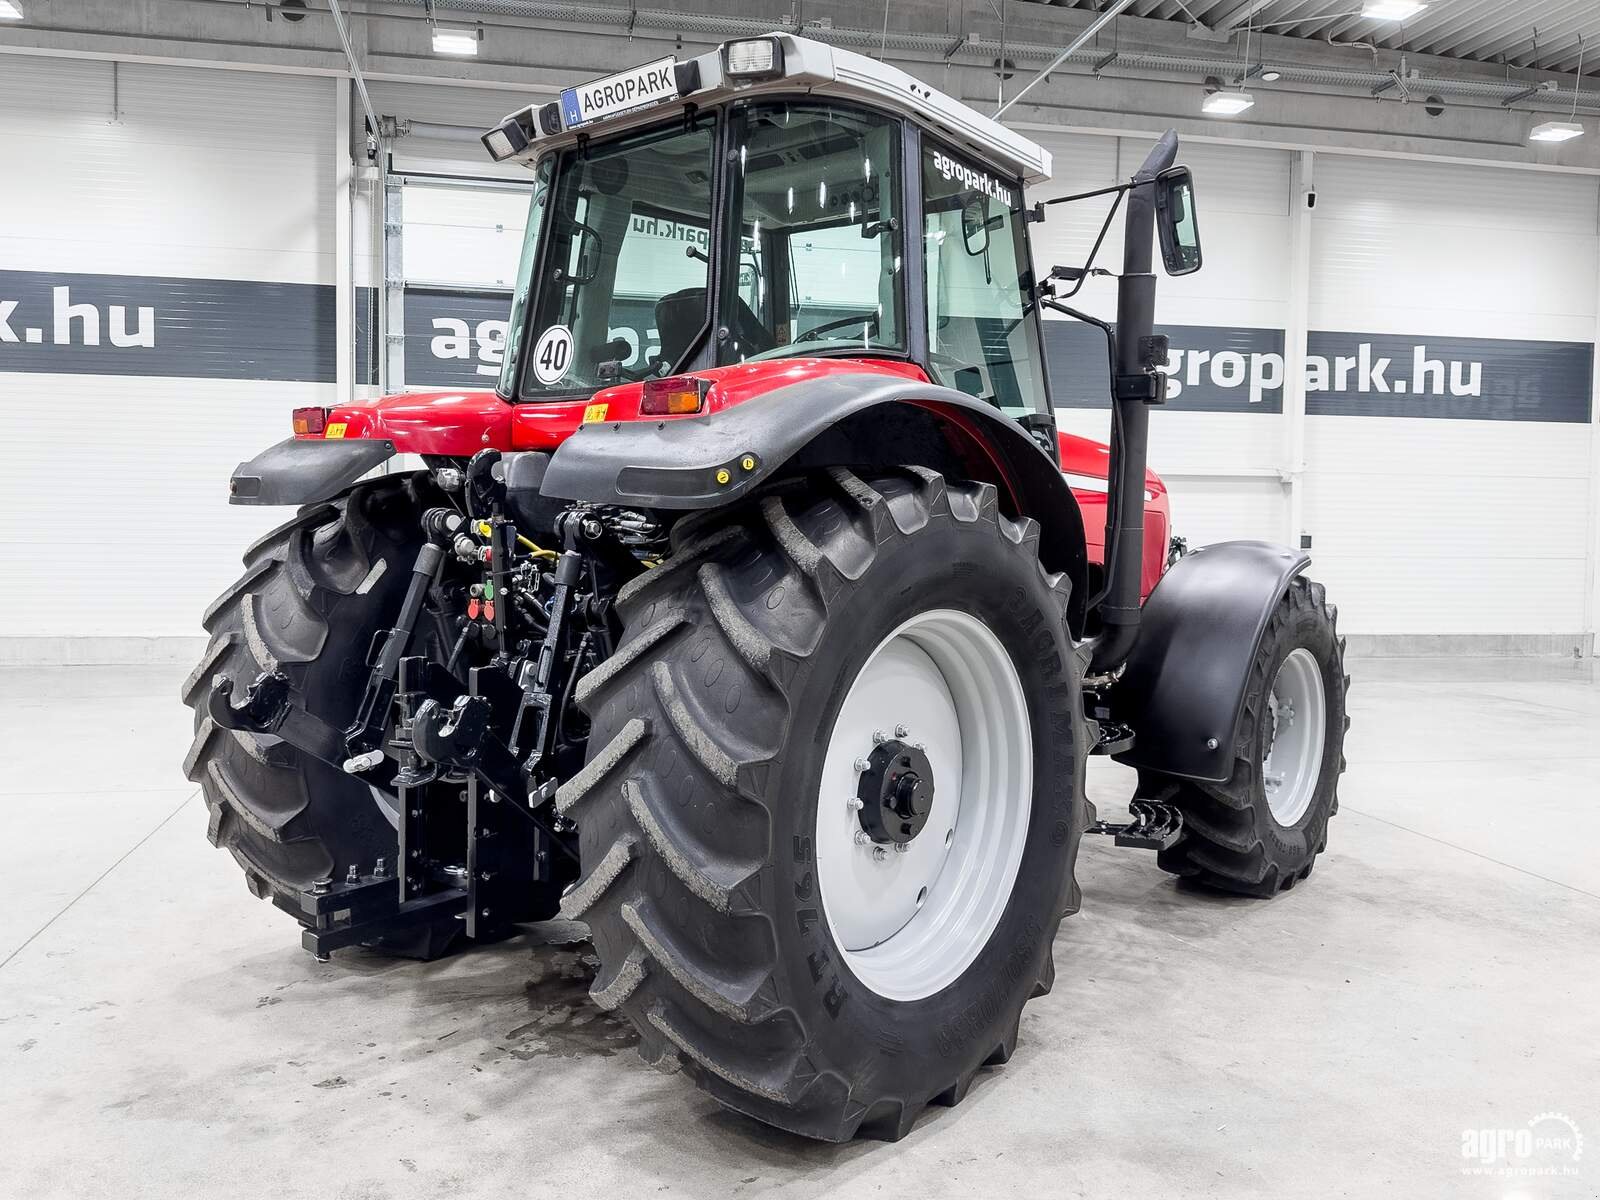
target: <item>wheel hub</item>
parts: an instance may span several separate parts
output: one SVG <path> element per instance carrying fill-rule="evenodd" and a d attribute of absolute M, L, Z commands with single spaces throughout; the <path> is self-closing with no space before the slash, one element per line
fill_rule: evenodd
<path fill-rule="evenodd" d="M 860 667 L 834 719 L 822 767 L 814 839 L 821 908 L 843 958 L 857 978 L 880 996 L 906 1001 L 932 995 L 959 976 L 984 947 L 1005 909 L 1018 874 L 1031 813 L 1033 753 L 1027 696 L 1007 648 L 984 622 L 966 612 L 938 608 L 915 615 L 888 634 Z"/>
<path fill-rule="evenodd" d="M 1319 663 L 1307 649 L 1299 646 L 1288 655 L 1277 672 L 1268 697 L 1267 716 L 1262 763 L 1262 780 L 1271 815 L 1278 824 L 1287 827 L 1299 822 L 1309 807 L 1318 786 L 1325 739 L 1325 699 Z"/>
<path fill-rule="evenodd" d="M 860 825 L 874 843 L 909 844 L 925 826 L 933 806 L 934 792 L 933 768 L 923 748 L 892 739 L 876 746 L 867 760 L 868 766 L 861 772 L 857 792 Z"/>

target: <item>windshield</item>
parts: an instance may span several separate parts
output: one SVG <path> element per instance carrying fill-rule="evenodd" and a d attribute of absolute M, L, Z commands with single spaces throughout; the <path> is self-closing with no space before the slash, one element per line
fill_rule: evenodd
<path fill-rule="evenodd" d="M 513 332 L 508 336 L 500 377 L 499 390 L 503 395 L 512 396 L 516 394 L 516 384 L 522 344 L 514 332 L 523 329 L 537 257 L 537 251 L 553 165 L 554 156 L 548 155 L 539 161 L 535 169 L 536 179 L 534 192 L 531 198 L 508 330 Z"/>
<path fill-rule="evenodd" d="M 731 294 L 724 297 L 722 323 L 729 333 L 719 346 L 719 363 L 839 350 L 903 349 L 901 234 L 897 219 L 900 181 L 898 125 L 894 120 L 865 111 L 795 101 L 750 105 L 734 112 L 732 138 L 737 157 L 733 218 L 740 248 L 738 270 L 730 274 Z"/>
<path fill-rule="evenodd" d="M 715 119 L 706 116 L 619 139 L 599 147 L 578 147 L 560 152 L 542 258 L 543 270 L 522 344 L 521 396 L 566 395 L 676 370 L 707 333 L 711 197 Z M 524 251 L 524 268 L 531 274 L 538 257 L 539 222 L 530 220 Z M 520 329 L 521 306 L 513 314 L 513 329 Z M 507 382 L 518 367 L 508 363 Z M 519 305 L 527 299 L 519 285 Z"/>

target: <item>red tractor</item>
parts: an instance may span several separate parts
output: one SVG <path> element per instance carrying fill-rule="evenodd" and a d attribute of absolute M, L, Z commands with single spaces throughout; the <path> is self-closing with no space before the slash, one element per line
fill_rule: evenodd
<path fill-rule="evenodd" d="M 1026 206 L 1022 189 L 1049 179 L 1049 155 L 1032 143 L 890 66 L 784 33 L 625 71 L 514 114 L 483 138 L 494 158 L 530 166 L 537 178 L 498 390 L 412 395 L 294 413 L 294 435 L 235 470 L 231 501 L 302 507 L 245 553 L 246 572 L 205 614 L 211 644 L 183 692 L 197 719 L 186 770 L 205 789 L 212 841 L 233 852 L 254 892 L 296 917 L 317 956 L 357 943 L 425 957 L 559 914 L 588 923 L 600 964 L 591 996 L 636 1026 L 646 1058 L 679 1065 L 725 1106 L 814 1138 L 899 1137 L 929 1102 L 959 1102 L 979 1068 L 1012 1055 L 1023 1003 L 1051 989 L 1057 923 L 1080 906 L 1073 865 L 1085 831 L 1156 850 L 1160 867 L 1223 890 L 1267 897 L 1308 876 L 1337 802 L 1347 681 L 1332 611 L 1300 552 L 1251 541 L 1172 551 L 1165 488 L 1145 467 L 1149 409 L 1164 400 L 1165 339 L 1153 332 L 1153 243 L 1175 274 L 1201 265 L 1192 183 L 1168 133 L 1129 182 L 1101 191 L 1126 213 L 1115 327 L 1066 305 L 1093 263 L 1034 275 L 1027 234 L 1052 201 Z M 1109 448 L 1057 434 L 1041 348 L 1043 307 L 1098 324 L 1107 339 L 1112 416 Z M 1084 791 L 1085 760 L 1099 752 L 1139 769 L 1128 824 L 1098 824 Z M 372 475 L 398 453 L 421 456 L 422 469 Z"/>

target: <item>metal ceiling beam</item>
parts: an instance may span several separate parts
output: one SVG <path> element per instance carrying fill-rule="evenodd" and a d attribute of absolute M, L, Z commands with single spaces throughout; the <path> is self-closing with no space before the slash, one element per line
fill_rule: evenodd
<path fill-rule="evenodd" d="M 1228 32 L 1249 21 L 1278 0 L 1247 0 L 1211 23 L 1211 27 L 1218 32 Z"/>
<path fill-rule="evenodd" d="M 1130 6 L 1133 0 L 1116 0 L 1045 67 L 1008 100 L 999 106 L 993 115 L 996 119 L 1037 84 L 1041 82 L 1090 40 L 1106 25 Z"/>

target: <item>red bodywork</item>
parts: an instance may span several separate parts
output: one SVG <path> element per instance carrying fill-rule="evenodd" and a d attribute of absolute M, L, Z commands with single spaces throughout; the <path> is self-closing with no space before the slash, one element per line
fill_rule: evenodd
<path fill-rule="evenodd" d="M 326 434 L 296 435 L 303 437 L 383 438 L 392 441 L 400 452 L 465 458 L 486 447 L 504 450 L 554 450 L 586 420 L 680 420 L 698 417 L 639 416 L 643 384 L 627 383 L 599 391 L 587 399 L 509 404 L 491 391 L 472 391 L 403 393 L 337 407 L 328 412 Z M 703 370 L 697 375 L 713 380 L 704 411 L 714 413 L 779 387 L 841 373 L 872 373 L 927 382 L 927 376 L 914 364 L 891 360 L 796 358 Z M 1061 468 L 1081 507 L 1090 563 L 1103 563 L 1108 448 L 1100 442 L 1059 432 Z M 1146 596 L 1164 572 L 1169 530 L 1169 501 L 1164 483 L 1152 472 L 1147 472 L 1145 538 L 1142 591 Z"/>

